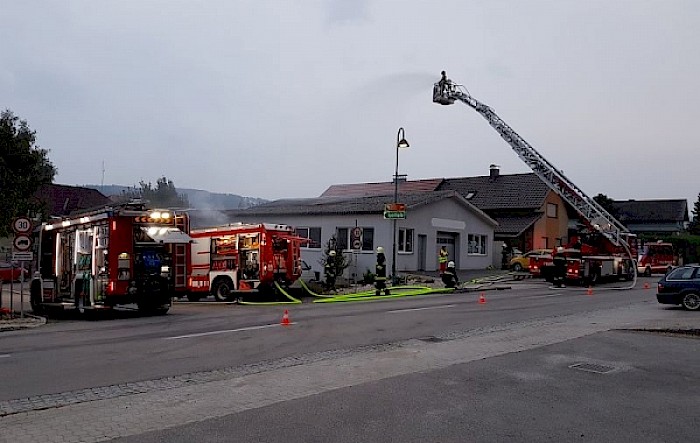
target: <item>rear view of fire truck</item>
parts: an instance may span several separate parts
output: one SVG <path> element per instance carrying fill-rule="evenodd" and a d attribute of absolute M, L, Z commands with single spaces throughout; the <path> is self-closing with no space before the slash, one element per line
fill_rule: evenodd
<path fill-rule="evenodd" d="M 568 246 L 575 247 L 580 251 L 578 257 L 572 256 L 568 258 L 567 277 L 594 283 L 601 277 L 618 276 L 630 279 L 636 278 L 636 268 L 628 240 L 633 237 L 624 225 L 607 212 L 601 205 L 588 196 L 530 145 L 497 115 L 493 109 L 473 98 L 464 87 L 449 81 L 443 71 L 443 79 L 433 86 L 433 102 L 443 105 L 451 105 L 456 101 L 460 101 L 472 108 L 486 119 L 489 123 L 538 177 L 579 213 L 586 229 L 584 236 L 588 244 L 577 248 L 578 239 Z"/>
<path fill-rule="evenodd" d="M 232 224 L 221 226 L 192 230 L 190 234 L 193 240 L 190 276 L 188 280 L 188 300 L 195 301 L 212 294 L 217 301 L 233 301 L 244 293 L 271 294 L 275 292 L 275 282 L 286 287 L 301 277 L 301 243 L 307 240 L 296 236 L 293 227 L 277 224 Z"/>
<path fill-rule="evenodd" d="M 40 311 L 51 308 L 90 310 L 135 303 L 141 311 L 154 314 L 166 314 L 171 304 L 171 298 L 186 291 L 186 275 L 190 238 L 187 234 L 189 223 L 188 215 L 165 211 L 146 210 L 141 203 L 135 202 L 82 213 L 69 218 L 42 225 L 39 234 L 39 273 L 32 282 L 30 298 L 33 310 Z"/>

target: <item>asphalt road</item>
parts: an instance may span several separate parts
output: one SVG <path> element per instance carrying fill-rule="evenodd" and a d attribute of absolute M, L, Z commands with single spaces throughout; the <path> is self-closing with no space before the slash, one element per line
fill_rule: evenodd
<path fill-rule="evenodd" d="M 126 314 L 99 321 L 62 320 L 34 330 L 0 333 L 0 377 L 7 382 L 0 391 L 0 424 L 18 439 L 26 423 L 66 419 L 101 412 L 91 429 L 80 435 L 86 441 L 98 441 L 119 436 L 131 436 L 128 441 L 354 441 L 445 441 L 562 440 L 601 436 L 596 426 L 610 427 L 609 441 L 627 441 L 625 435 L 653 436 L 638 425 L 621 434 L 611 425 L 624 422 L 630 407 L 651 424 L 653 413 L 675 425 L 663 434 L 667 441 L 680 441 L 698 420 L 691 416 L 680 423 L 674 415 L 698 398 L 697 381 L 686 367 L 700 367 L 699 341 L 693 338 L 607 331 L 618 328 L 700 328 L 700 315 L 655 303 L 654 289 L 642 289 L 645 282 L 655 285 L 656 278 L 640 280 L 636 290 L 620 291 L 598 287 L 589 295 L 579 288 L 552 289 L 542 282 L 513 283 L 511 290 L 485 292 L 486 304 L 478 303 L 478 293 L 408 298 L 377 302 L 253 307 L 215 304 L 176 304 L 167 317 L 142 317 Z M 568 368 L 581 362 L 614 368 L 607 374 L 594 374 L 595 389 L 583 383 L 592 373 Z M 124 407 L 133 411 L 111 428 L 99 420 Z M 292 325 L 286 328 L 279 325 L 284 308 L 289 309 Z M 77 430 L 70 428 L 63 436 L 69 441 Z M 634 441 L 661 441 L 644 437 Z"/>

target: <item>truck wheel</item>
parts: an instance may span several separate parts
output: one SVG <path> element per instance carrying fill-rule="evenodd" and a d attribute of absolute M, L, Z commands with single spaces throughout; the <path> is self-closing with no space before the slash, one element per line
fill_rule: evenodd
<path fill-rule="evenodd" d="M 234 289 L 233 284 L 230 279 L 223 278 L 218 280 L 214 283 L 213 294 L 216 300 L 217 301 L 222 302 L 231 300 L 232 296 L 233 296 L 232 292 Z"/>
<path fill-rule="evenodd" d="M 692 311 L 696 311 L 700 309 L 700 294 L 696 293 L 688 293 L 683 296 L 682 303 L 681 303 L 684 309 Z"/>
<path fill-rule="evenodd" d="M 514 272 L 521 272 L 522 270 L 523 269 L 521 264 L 519 263 L 515 263 L 512 268 Z"/>
<path fill-rule="evenodd" d="M 643 275 L 648 277 L 652 275 L 652 272 L 650 267 L 646 267 Z"/>

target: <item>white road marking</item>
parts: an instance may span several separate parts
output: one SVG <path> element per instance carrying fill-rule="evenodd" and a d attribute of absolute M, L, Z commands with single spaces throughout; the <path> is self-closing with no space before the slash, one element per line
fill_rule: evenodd
<path fill-rule="evenodd" d="M 445 305 L 429 307 L 419 308 L 406 309 L 396 310 L 386 311 L 389 313 L 397 313 L 408 312 L 425 310 L 436 309 L 448 308 L 458 306 L 454 304 L 449 304 L 451 305 Z"/>
<path fill-rule="evenodd" d="M 547 294 L 546 297 L 548 297 L 559 296 L 563 294 L 561 293 L 553 293 L 551 294 Z"/>
<path fill-rule="evenodd" d="M 178 336 L 166 337 L 163 339 L 171 340 L 189 338 L 205 336 L 213 335 L 246 331 L 265 329 L 275 327 L 279 327 L 283 325 L 277 324 L 267 324 L 269 325 L 264 325 L 247 327 L 235 329 L 214 331 L 199 333 Z M 292 322 L 289 324 L 292 325 L 296 323 Z"/>
<path fill-rule="evenodd" d="M 11 357 L 11 354 L 0 354 L 0 358 L 6 358 Z"/>

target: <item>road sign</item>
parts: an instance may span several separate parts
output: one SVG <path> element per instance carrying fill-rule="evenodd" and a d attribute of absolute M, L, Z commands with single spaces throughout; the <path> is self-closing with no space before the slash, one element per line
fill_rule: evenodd
<path fill-rule="evenodd" d="M 350 241 L 351 249 L 353 249 L 358 250 L 362 248 L 362 234 L 363 232 L 361 227 L 355 227 L 351 229 L 350 236 Z"/>
<path fill-rule="evenodd" d="M 13 222 L 12 226 L 15 233 L 22 234 L 26 233 L 31 232 L 32 228 L 32 223 L 30 219 L 26 217 L 17 217 Z"/>
<path fill-rule="evenodd" d="M 389 204 L 385 204 L 384 211 L 384 219 L 406 219 L 406 208 L 405 204 L 401 203 L 391 203 Z"/>
<path fill-rule="evenodd" d="M 32 242 L 31 238 L 24 234 L 16 234 L 13 241 L 14 249 L 21 252 L 29 250 L 31 246 Z"/>
<path fill-rule="evenodd" d="M 25 261 L 33 261 L 33 252 L 31 251 L 19 252 L 15 251 L 12 255 L 12 260 L 20 262 Z"/>
<path fill-rule="evenodd" d="M 362 248 L 362 241 L 358 239 L 352 241 L 352 249 L 358 250 Z"/>
<path fill-rule="evenodd" d="M 353 228 L 351 233 L 354 238 L 361 238 L 362 236 L 362 228 L 360 227 L 355 227 Z"/>

